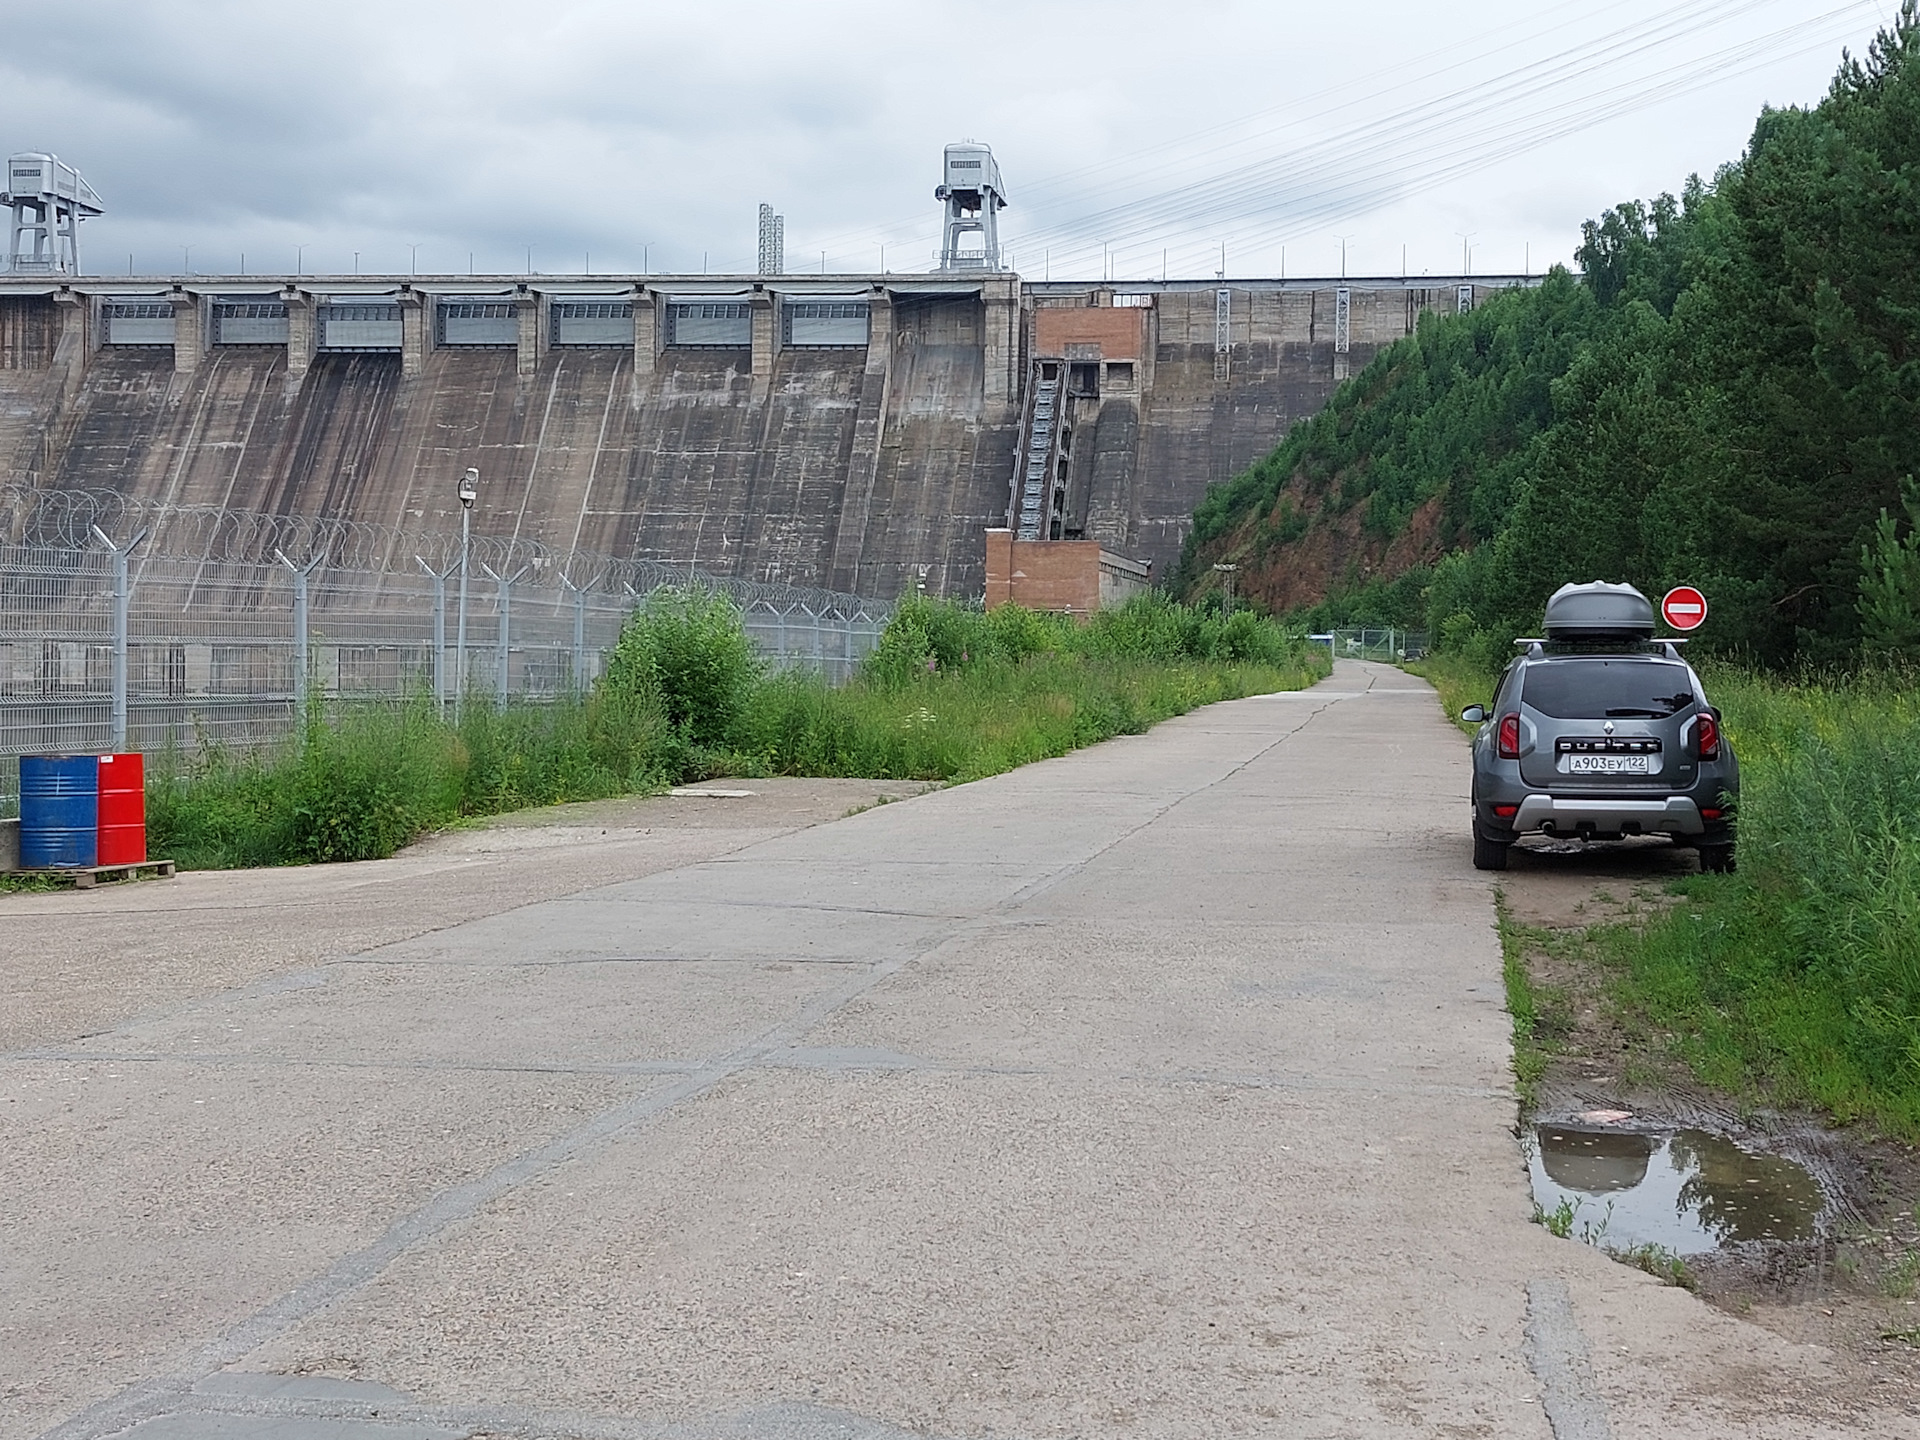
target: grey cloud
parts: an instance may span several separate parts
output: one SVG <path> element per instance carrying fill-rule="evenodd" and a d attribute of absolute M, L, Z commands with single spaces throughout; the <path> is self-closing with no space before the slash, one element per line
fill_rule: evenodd
<path fill-rule="evenodd" d="M 283 265 L 307 242 L 307 266 L 401 269 L 418 241 L 423 269 L 518 268 L 531 242 L 537 269 L 638 267 L 647 244 L 654 268 L 749 263 L 755 203 L 770 199 L 785 213 L 796 264 L 822 249 L 872 264 L 883 241 L 896 265 L 929 263 L 940 144 L 967 134 L 995 143 L 1015 197 L 1009 235 L 1062 212 L 1096 213 L 1129 199 L 1128 149 L 1187 136 L 1171 168 L 1200 175 L 1224 154 L 1208 128 L 1313 88 L 1368 85 L 1433 48 L 1539 16 L 1528 0 L 1493 0 L 1443 17 L 1417 0 L 1359 0 L 1345 12 L 1219 0 L 1169 13 L 1142 0 L 1041 4 L 980 0 L 957 21 L 951 6 L 846 0 L 804 8 L 742 0 L 722 5 L 342 0 L 323 9 L 186 0 L 164 5 L 87 0 L 13 14 L 0 71 L 0 149 L 56 149 L 105 193 L 111 212 L 87 230 L 91 253 L 168 269 L 190 245 L 197 265 Z M 1633 154 L 1611 154 L 1605 133 L 1556 146 L 1551 185 L 1521 156 L 1439 196 L 1375 190 L 1352 217 L 1326 224 L 1383 254 L 1413 230 L 1414 264 L 1447 262 L 1455 227 L 1482 230 L 1481 245 L 1536 239 L 1536 254 L 1570 251 L 1580 220 L 1629 194 L 1670 187 L 1733 153 L 1702 153 L 1702 126 L 1632 127 Z M 1818 96 L 1838 48 L 1711 97 L 1743 139 L 1759 93 Z M 1162 241 L 1185 266 L 1210 268 L 1221 234 L 1185 232 L 1173 218 Z M 1819 0 L 1760 0 L 1770 14 L 1814 13 Z M 1624 0 L 1612 13 L 1655 13 L 1662 0 Z M 1277 256 L 1254 250 L 1243 263 L 1271 271 Z"/>

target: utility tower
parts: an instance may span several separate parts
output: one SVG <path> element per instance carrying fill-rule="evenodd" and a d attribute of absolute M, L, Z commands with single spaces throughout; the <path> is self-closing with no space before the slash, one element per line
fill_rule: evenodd
<path fill-rule="evenodd" d="M 78 222 L 83 219 L 97 217 L 105 212 L 101 199 L 74 168 L 45 153 L 28 152 L 12 155 L 7 162 L 5 189 L 0 192 L 0 203 L 12 211 L 6 269 L 13 273 L 79 274 Z"/>
<path fill-rule="evenodd" d="M 945 203 L 945 218 L 940 269 L 945 270 L 978 269 L 999 270 L 1000 250 L 997 234 L 997 212 L 1008 204 L 998 168 L 988 145 L 968 143 L 946 145 L 944 155 L 945 181 L 935 190 L 935 198 Z M 961 250 L 961 237 L 977 232 L 982 238 L 982 250 Z"/>
<path fill-rule="evenodd" d="M 775 214 L 770 204 L 762 203 L 759 208 L 758 259 L 757 272 L 761 275 L 784 275 L 784 216 Z"/>

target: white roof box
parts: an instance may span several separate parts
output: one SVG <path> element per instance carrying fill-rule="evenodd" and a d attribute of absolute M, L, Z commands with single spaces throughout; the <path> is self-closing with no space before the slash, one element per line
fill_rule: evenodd
<path fill-rule="evenodd" d="M 1547 602 L 1544 621 L 1546 639 L 1558 641 L 1641 639 L 1651 638 L 1655 627 L 1655 609 L 1647 597 L 1631 585 L 1592 582 L 1584 584 L 1564 584 Z"/>

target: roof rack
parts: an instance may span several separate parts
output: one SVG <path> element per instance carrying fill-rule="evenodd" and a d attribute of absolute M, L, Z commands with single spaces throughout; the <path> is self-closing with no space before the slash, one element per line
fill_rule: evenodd
<path fill-rule="evenodd" d="M 1682 660 L 1678 647 L 1687 644 L 1686 638 L 1657 638 L 1641 636 L 1604 638 L 1595 636 L 1563 639 L 1517 638 L 1512 643 L 1530 658 L 1544 658 L 1550 653 L 1562 656 L 1642 654 L 1658 654 L 1675 661 Z"/>

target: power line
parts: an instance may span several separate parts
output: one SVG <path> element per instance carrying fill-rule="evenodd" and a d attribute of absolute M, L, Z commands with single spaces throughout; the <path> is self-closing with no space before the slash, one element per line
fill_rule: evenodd
<path fill-rule="evenodd" d="M 1381 114 L 1381 99 L 1476 66 L 1538 38 L 1504 32 L 1500 44 L 1478 48 L 1471 40 L 1380 75 L 1370 91 L 1326 90 L 1171 141 L 1034 182 L 1026 192 L 1040 197 L 1010 216 L 1009 234 L 1021 249 L 1059 249 L 1069 264 L 1091 264 L 1103 238 L 1111 244 L 1117 276 L 1128 248 L 1169 249 L 1183 258 L 1211 250 L 1212 241 L 1167 245 L 1167 231 L 1233 232 L 1239 249 L 1251 248 L 1308 233 L 1324 222 L 1447 183 L 1582 129 L 1738 78 L 1789 54 L 1805 53 L 1832 42 L 1842 24 L 1876 7 L 1876 0 L 1854 0 L 1751 39 L 1637 75 L 1613 79 L 1644 56 L 1669 54 L 1677 41 L 1753 15 L 1751 0 L 1694 0 Z M 1252 160 L 1120 201 L 1098 178 L 1122 167 L 1133 181 L 1180 172 L 1267 144 Z M 1301 145 L 1275 150 L 1270 142 L 1308 117 L 1318 123 L 1358 112 L 1359 119 Z M 934 250 L 928 219 L 920 215 L 882 230 L 899 251 Z M 1559 16 L 1581 7 L 1562 4 L 1537 17 L 1544 34 L 1560 32 Z M 1208 136 L 1228 137 L 1195 150 L 1193 142 Z M 1143 155 L 1171 157 L 1162 163 L 1142 166 Z M 869 227 L 858 243 L 864 248 L 875 231 Z"/>
<path fill-rule="evenodd" d="M 1558 71 L 1541 73 L 1519 98 L 1546 102 L 1513 114 L 1499 96 L 1483 94 L 1455 107 L 1449 124 L 1426 102 L 1304 148 L 1050 227 L 1018 233 L 1026 246 L 1040 239 L 1071 254 L 1086 249 L 1087 232 L 1120 233 L 1122 243 L 1162 245 L 1167 226 L 1198 230 L 1255 223 L 1257 236 L 1269 242 L 1303 233 L 1320 221 L 1433 187 L 1597 123 L 1736 78 L 1770 62 L 1789 49 L 1801 52 L 1828 43 L 1834 25 L 1870 7 L 1872 0 L 1855 1 L 1752 40 L 1568 99 Z M 1634 46 L 1636 55 L 1654 42 Z"/>

